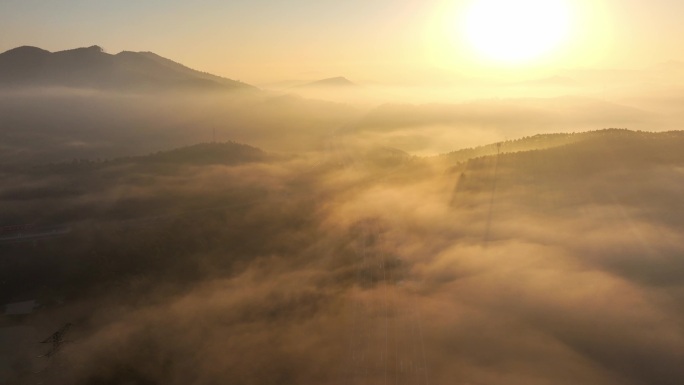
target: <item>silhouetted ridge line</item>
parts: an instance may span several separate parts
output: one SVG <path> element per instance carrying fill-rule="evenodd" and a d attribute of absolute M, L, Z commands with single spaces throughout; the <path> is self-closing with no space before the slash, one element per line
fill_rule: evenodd
<path fill-rule="evenodd" d="M 0 86 L 60 87 L 129 90 L 171 90 L 175 89 L 248 90 L 256 90 L 256 88 L 241 82 L 197 71 L 150 52 L 136 52 L 124 51 L 115 55 L 107 53 L 99 46 L 95 45 L 90 47 L 79 48 L 51 53 L 36 47 L 19 47 L 0 54 Z"/>
<path fill-rule="evenodd" d="M 346 78 L 341 76 L 339 77 L 335 77 L 323 79 L 298 86 L 295 88 L 315 88 L 338 87 L 356 87 L 357 85 Z"/>
<path fill-rule="evenodd" d="M 31 46 L 21 46 L 9 50 L 1 54 L 0 55 L 19 55 L 38 54 L 47 55 L 51 53 L 46 50 L 37 47 Z"/>

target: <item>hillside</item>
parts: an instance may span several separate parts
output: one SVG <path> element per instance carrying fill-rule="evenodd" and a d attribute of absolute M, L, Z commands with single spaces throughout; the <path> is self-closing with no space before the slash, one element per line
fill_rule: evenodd
<path fill-rule="evenodd" d="M 656 133 L 613 128 L 579 133 L 564 133 L 542 134 L 471 148 L 463 149 L 440 155 L 440 159 L 451 163 L 467 161 L 474 158 L 492 156 L 498 153 L 502 154 L 550 149 L 567 145 L 578 144 L 574 148 L 594 149 L 595 151 L 614 152 L 627 146 L 631 146 L 635 156 L 650 152 L 655 148 L 670 148 L 672 143 L 680 143 L 684 137 L 684 131 L 675 131 Z M 662 155 L 662 151 L 656 151 Z"/>
<path fill-rule="evenodd" d="M 578 135 L 559 133 L 557 134 L 541 134 L 529 137 L 481 146 L 454 151 L 440 156 L 441 158 L 450 162 L 459 162 L 478 157 L 495 155 L 498 152 L 504 153 L 536 150 L 555 147 L 575 142 L 581 139 Z"/>

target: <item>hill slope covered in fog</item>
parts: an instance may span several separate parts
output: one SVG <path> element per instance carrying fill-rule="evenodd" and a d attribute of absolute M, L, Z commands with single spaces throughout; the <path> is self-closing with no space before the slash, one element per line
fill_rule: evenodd
<path fill-rule="evenodd" d="M 503 143 L 500 155 L 478 151 L 424 159 L 388 149 L 366 153 L 366 159 L 343 149 L 290 157 L 272 157 L 254 147 L 232 143 L 207 143 L 140 157 L 96 162 L 80 162 L 1 170 L 0 236 L 12 242 L 0 242 L 0 304 L 34 300 L 44 305 L 18 322 L 37 336 L 0 353 L 15 369 L 0 379 L 9 383 L 87 384 L 100 383 L 332 383 L 352 377 L 382 384 L 384 378 L 418 377 L 417 384 L 446 383 L 509 385 L 544 384 L 677 385 L 684 374 L 680 358 L 684 355 L 683 242 L 684 132 L 653 133 L 611 129 L 578 134 L 536 136 Z M 37 357 L 38 341 L 69 322 L 74 343 L 66 344 L 52 363 Z M 45 227 L 62 230 L 45 238 Z M 16 321 L 3 317 L 1 327 Z M 413 364 L 386 366 L 385 361 Z M 41 365 L 60 369 L 38 371 Z"/>

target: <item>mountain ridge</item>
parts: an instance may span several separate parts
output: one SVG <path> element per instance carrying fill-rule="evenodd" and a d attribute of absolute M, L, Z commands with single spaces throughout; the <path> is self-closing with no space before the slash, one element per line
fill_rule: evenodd
<path fill-rule="evenodd" d="M 149 51 L 145 52 L 122 51 L 116 54 L 106 53 L 100 46 L 95 45 L 88 47 L 82 47 L 66 50 L 51 52 L 38 47 L 22 46 L 0 53 L 0 87 L 53 86 L 76 88 L 85 88 L 131 90 L 207 89 L 222 90 L 256 90 L 256 87 L 234 80 L 198 71 Z"/>
<path fill-rule="evenodd" d="M 342 87 L 347 88 L 357 87 L 358 85 L 345 77 L 341 76 L 337 76 L 318 80 L 304 84 L 293 87 L 296 88 L 327 88 L 325 87 L 333 88 Z"/>

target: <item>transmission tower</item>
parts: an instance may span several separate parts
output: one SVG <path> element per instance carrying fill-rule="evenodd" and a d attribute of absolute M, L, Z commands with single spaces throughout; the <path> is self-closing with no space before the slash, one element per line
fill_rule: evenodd
<path fill-rule="evenodd" d="M 64 343 L 64 337 L 71 327 L 73 325 L 70 323 L 68 323 L 58 330 L 49 337 L 40 343 L 47 344 L 51 344 L 50 350 L 46 354 L 42 355 L 49 358 L 55 355 L 62 347 Z"/>

